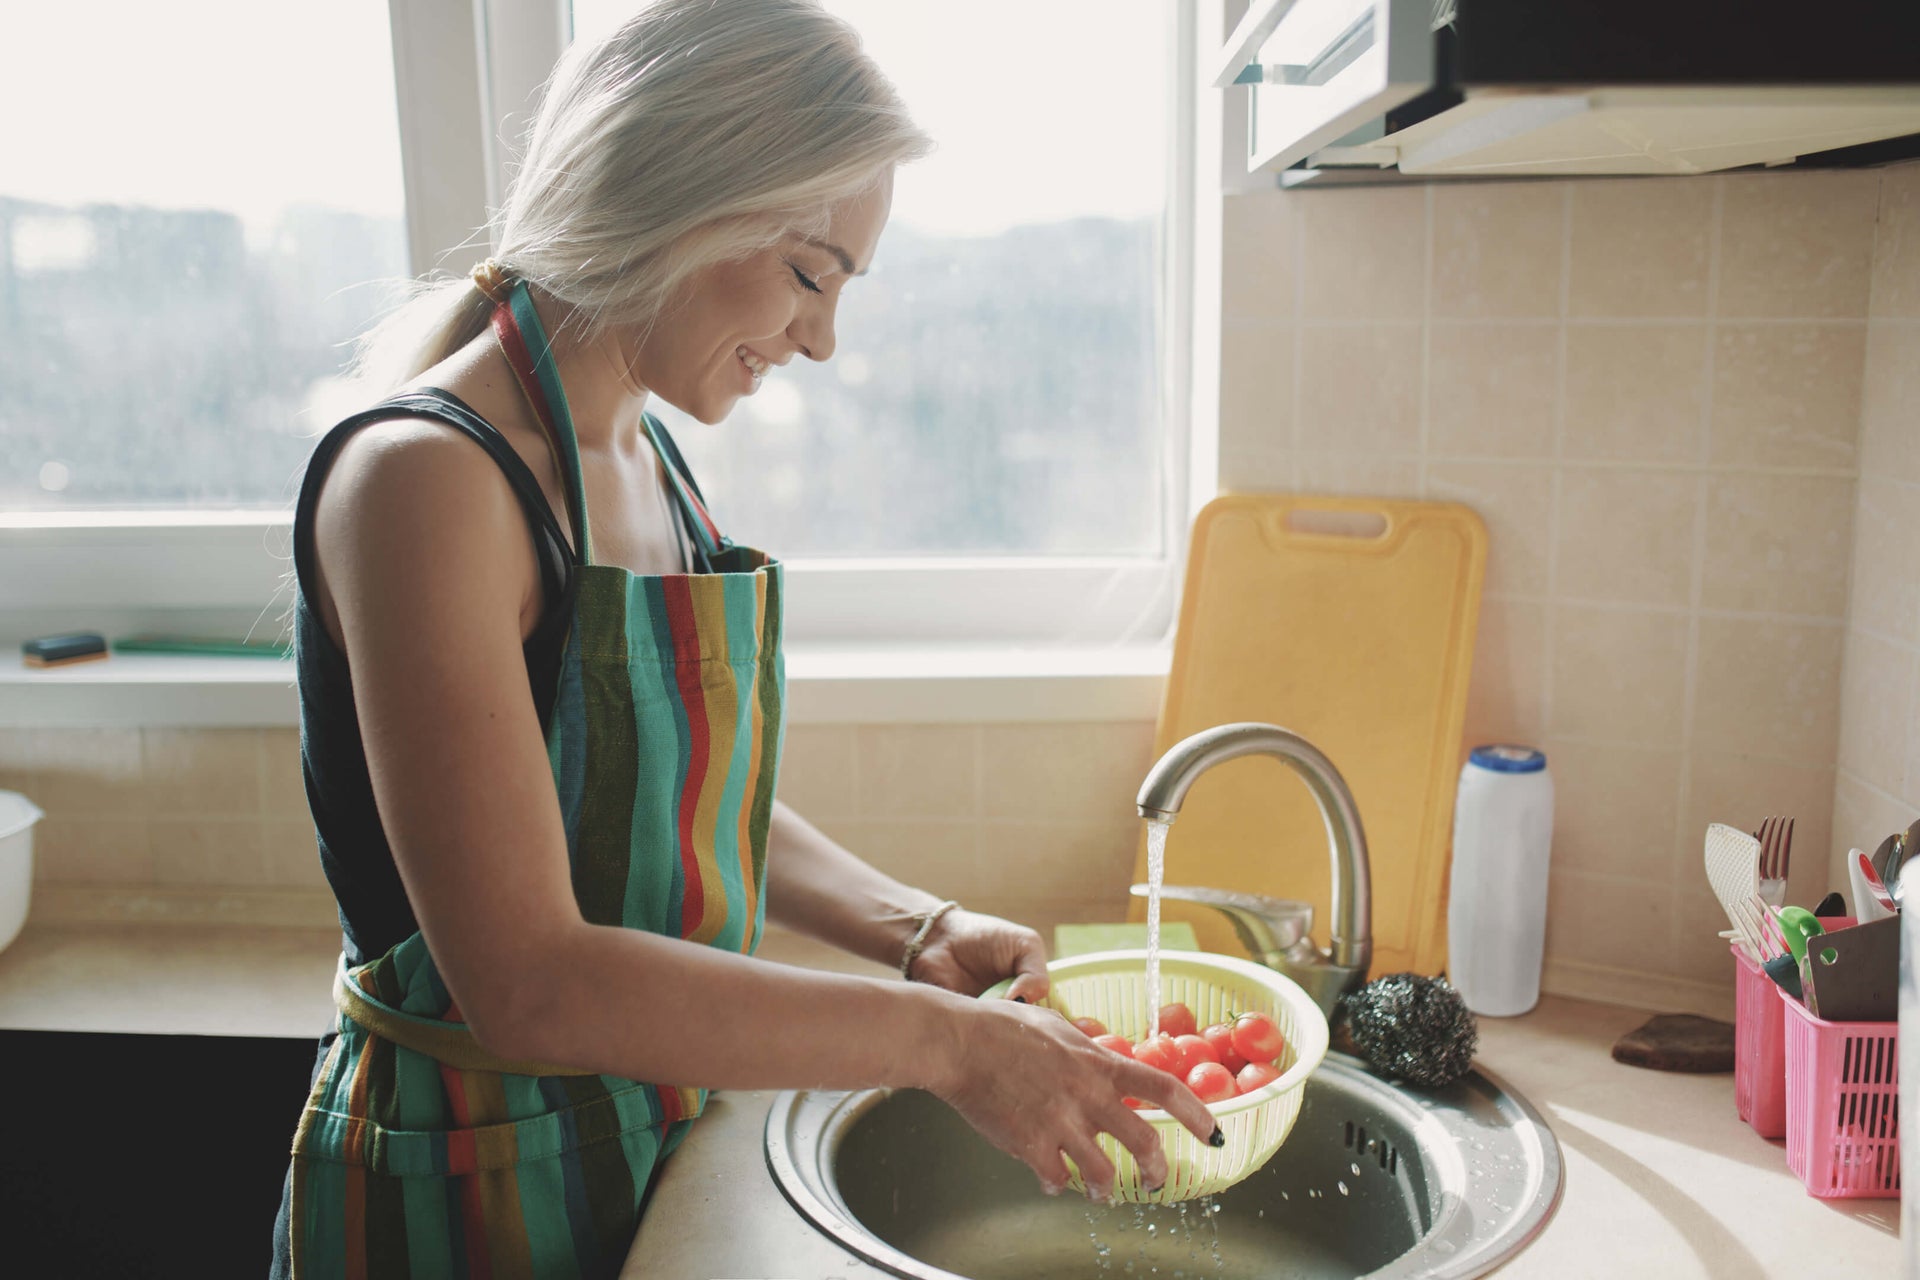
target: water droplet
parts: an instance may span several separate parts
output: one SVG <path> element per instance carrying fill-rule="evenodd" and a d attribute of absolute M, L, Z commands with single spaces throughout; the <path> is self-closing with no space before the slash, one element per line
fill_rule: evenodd
<path fill-rule="evenodd" d="M 1356 1163 L 1352 1163 L 1350 1166 L 1351 1173 L 1356 1177 L 1360 1175 L 1361 1171 L 1360 1166 Z"/>
<path fill-rule="evenodd" d="M 1341 1195 L 1346 1196 L 1350 1194 L 1347 1184 L 1343 1181 L 1337 1181 L 1337 1187 Z"/>
<path fill-rule="evenodd" d="M 1434 1248 L 1437 1253 L 1444 1254 L 1452 1254 L 1455 1250 L 1456 1246 L 1451 1242 L 1446 1240 L 1435 1241 Z"/>

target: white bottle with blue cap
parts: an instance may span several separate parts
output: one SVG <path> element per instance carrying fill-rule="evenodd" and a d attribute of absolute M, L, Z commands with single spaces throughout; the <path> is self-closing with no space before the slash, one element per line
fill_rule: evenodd
<path fill-rule="evenodd" d="M 1544 753 L 1528 746 L 1502 744 L 1476 747 L 1462 769 L 1456 803 L 1448 915 L 1448 977 L 1474 1013 L 1491 1016 L 1512 1016 L 1526 1013 L 1537 1003 L 1542 969 L 1553 810 L 1553 784 Z"/>

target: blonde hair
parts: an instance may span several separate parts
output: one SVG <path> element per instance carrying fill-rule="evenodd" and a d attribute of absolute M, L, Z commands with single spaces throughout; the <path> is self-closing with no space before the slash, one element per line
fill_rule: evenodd
<path fill-rule="evenodd" d="M 493 222 L 500 264 L 569 308 L 568 321 L 589 338 L 613 326 L 650 328 L 673 306 L 691 276 L 710 265 L 747 257 L 795 233 L 820 235 L 833 205 L 867 190 L 898 165 L 928 154 L 932 143 L 910 120 L 893 86 L 863 51 L 856 31 L 811 0 L 652 0 L 605 39 L 569 48 L 548 80 L 524 156 Z M 484 330 L 492 304 L 471 278 L 441 276 L 413 283 L 411 298 L 361 338 L 353 369 L 357 383 L 370 395 L 385 395 L 453 353 Z"/>

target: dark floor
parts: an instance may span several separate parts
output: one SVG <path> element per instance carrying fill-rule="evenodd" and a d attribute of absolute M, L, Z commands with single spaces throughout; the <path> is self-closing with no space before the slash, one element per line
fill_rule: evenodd
<path fill-rule="evenodd" d="M 315 1062 L 315 1040 L 254 1037 L 0 1031 L 0 1237 L 4 1237 L 6 1274 L 24 1277 L 265 1277 L 290 1142 Z"/>

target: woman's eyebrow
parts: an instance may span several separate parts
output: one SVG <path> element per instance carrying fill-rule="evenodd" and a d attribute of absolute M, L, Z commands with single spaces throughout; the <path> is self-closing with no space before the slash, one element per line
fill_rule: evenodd
<path fill-rule="evenodd" d="M 832 255 L 839 263 L 843 271 L 850 276 L 864 276 L 866 272 L 865 268 L 856 271 L 850 255 L 842 248 L 829 242 L 809 237 L 802 237 L 804 243 L 812 247 L 820 249 Z"/>

